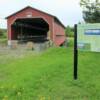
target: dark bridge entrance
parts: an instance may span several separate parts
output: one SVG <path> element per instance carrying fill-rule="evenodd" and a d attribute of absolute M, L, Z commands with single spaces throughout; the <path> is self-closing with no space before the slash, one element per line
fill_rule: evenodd
<path fill-rule="evenodd" d="M 29 41 L 36 42 L 43 42 L 47 41 L 47 38 L 48 34 L 47 34 L 49 30 L 49 25 L 48 24 L 44 19 L 40 18 L 21 18 L 23 19 L 18 19 L 12 24 L 11 29 L 13 34 L 12 39 L 13 40 L 18 40 L 19 43 L 23 43 L 24 41 L 24 43 Z"/>

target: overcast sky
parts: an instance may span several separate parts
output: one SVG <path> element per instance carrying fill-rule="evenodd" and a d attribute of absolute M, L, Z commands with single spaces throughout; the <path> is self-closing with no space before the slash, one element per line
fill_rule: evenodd
<path fill-rule="evenodd" d="M 73 26 L 74 24 L 79 22 L 82 21 L 83 21 L 82 16 L 82 11 L 79 5 L 79 1 L 81 0 L 0 0 L 0 28 L 5 28 L 7 27 L 5 17 L 8 17 L 6 16 L 10 15 L 15 12 L 22 9 L 23 8 L 27 6 L 31 6 L 33 7 L 41 10 L 56 16 L 60 19 L 65 26 L 69 25 Z"/>

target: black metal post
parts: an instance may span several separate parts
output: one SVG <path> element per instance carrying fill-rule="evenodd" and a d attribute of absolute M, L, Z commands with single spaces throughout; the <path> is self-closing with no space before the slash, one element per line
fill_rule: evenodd
<path fill-rule="evenodd" d="M 77 25 L 75 23 L 74 30 L 75 28 L 74 35 L 74 79 L 77 80 L 78 76 L 78 55 L 77 42 Z"/>

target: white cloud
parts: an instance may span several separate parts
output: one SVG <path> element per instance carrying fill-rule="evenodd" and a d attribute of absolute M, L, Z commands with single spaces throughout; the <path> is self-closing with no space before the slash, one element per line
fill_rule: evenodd
<path fill-rule="evenodd" d="M 1 0 L 0 3 L 0 18 L 4 18 L 9 15 L 25 7 L 26 6 L 30 5 L 31 6 L 44 11 L 48 13 L 52 14 L 56 16 L 66 25 L 70 24 L 71 25 L 75 23 L 77 23 L 82 20 L 82 13 L 81 9 L 79 5 L 79 1 L 81 0 Z M 0 26 L 2 26 L 1 24 Z M 6 28 L 6 25 L 5 26 Z"/>

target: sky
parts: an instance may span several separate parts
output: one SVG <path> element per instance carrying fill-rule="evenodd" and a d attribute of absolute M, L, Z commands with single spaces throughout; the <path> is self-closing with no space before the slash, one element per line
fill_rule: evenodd
<path fill-rule="evenodd" d="M 77 23 L 80 22 L 84 21 L 83 20 L 82 15 L 82 10 L 79 4 L 80 0 L 0 0 L 0 28 L 7 28 L 7 21 L 5 20 L 5 16 L 6 17 L 18 11 L 27 6 L 30 6 L 38 9 L 51 14 L 57 16 L 60 20 L 65 26 L 69 25 L 72 26 Z"/>

